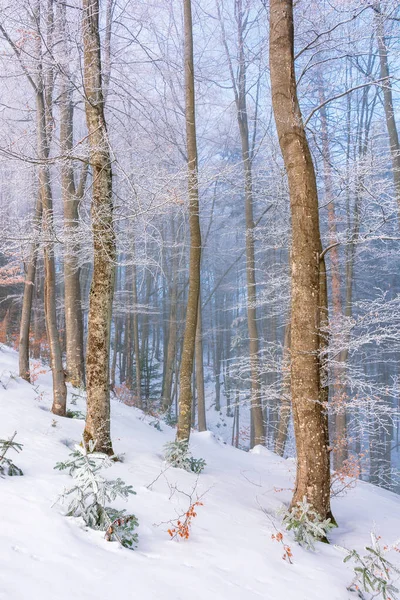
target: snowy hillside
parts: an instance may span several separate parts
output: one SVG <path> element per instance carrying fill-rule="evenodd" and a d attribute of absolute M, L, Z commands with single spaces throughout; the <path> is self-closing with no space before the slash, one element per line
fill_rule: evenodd
<path fill-rule="evenodd" d="M 369 533 L 372 529 L 389 545 L 400 537 L 400 497 L 360 481 L 346 496 L 333 499 L 333 510 L 340 527 L 331 534 L 332 545 L 318 544 L 316 553 L 301 549 L 285 531 L 283 540 L 292 547 L 293 565 L 282 559 L 283 547 L 270 537 L 283 529 L 275 511 L 290 500 L 295 468 L 294 461 L 281 459 L 260 447 L 249 454 L 220 443 L 209 433 L 193 434 L 190 445 L 193 455 L 207 460 L 205 471 L 199 478 L 193 497 L 202 496 L 188 541 L 171 540 L 167 531 L 171 522 L 188 509 L 188 497 L 196 484 L 197 475 L 166 466 L 162 459 L 163 445 L 174 437 L 174 431 L 162 423 L 160 432 L 141 411 L 116 402 L 112 402 L 112 435 L 115 452 L 124 455 L 124 462 L 115 464 L 106 475 L 111 478 L 120 477 L 138 493 L 123 507 L 135 513 L 140 522 L 138 547 L 134 552 L 104 540 L 102 533 L 86 529 L 80 520 L 64 516 L 65 506 L 53 503 L 72 480 L 65 473 L 54 470 L 55 463 L 67 459 L 71 444 L 80 442 L 84 420 L 54 417 L 49 411 L 51 397 L 50 376 L 44 373 L 33 387 L 17 378 L 17 353 L 3 346 L 0 353 L 0 411 L 1 417 L 0 438 L 8 438 L 17 430 L 17 440 L 24 445 L 22 453 L 13 456 L 25 476 L 0 478 L 0 503 L 2 514 L 0 533 L 0 600 L 104 600 L 126 598 L 145 600 L 349 600 L 358 596 L 346 590 L 352 579 L 352 566 L 343 563 L 344 551 L 334 545 L 361 550 L 369 543 Z M 84 410 L 84 400 L 78 400 L 76 410 Z"/>

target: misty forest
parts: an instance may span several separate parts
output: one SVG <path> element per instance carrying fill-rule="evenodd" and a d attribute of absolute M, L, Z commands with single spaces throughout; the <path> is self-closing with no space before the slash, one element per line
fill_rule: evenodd
<path fill-rule="evenodd" d="M 352 600 L 394 600 L 400 597 L 400 147 L 400 3 L 395 0 L 0 0 L 0 502 L 2 507 L 0 597 L 6 600 L 105 599 L 114 594 L 148 600 L 257 600 Z"/>

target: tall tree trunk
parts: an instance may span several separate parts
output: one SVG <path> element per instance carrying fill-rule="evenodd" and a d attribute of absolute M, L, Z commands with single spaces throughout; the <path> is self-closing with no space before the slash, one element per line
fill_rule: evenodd
<path fill-rule="evenodd" d="M 138 407 L 142 408 L 141 379 L 141 368 L 140 351 L 139 336 L 138 313 L 138 305 L 137 282 L 136 265 L 133 263 L 132 270 L 132 287 L 133 311 L 133 331 L 134 343 L 135 365 L 135 373 L 136 401 Z"/>
<path fill-rule="evenodd" d="M 30 257 L 26 269 L 20 326 L 19 339 L 19 376 L 30 383 L 30 365 L 29 360 L 30 338 L 30 331 L 32 308 L 37 263 L 38 243 L 34 242 L 30 251 Z M 42 204 L 41 195 L 39 192 L 36 202 L 34 218 L 34 228 L 41 228 L 42 210 Z M 35 236 L 39 233 L 35 231 Z"/>
<path fill-rule="evenodd" d="M 206 419 L 205 399 L 204 376 L 203 353 L 202 324 L 201 292 L 199 298 L 197 324 L 196 336 L 195 359 L 196 380 L 197 396 L 198 422 L 198 430 L 201 432 L 207 430 Z"/>
<path fill-rule="evenodd" d="M 84 56 L 84 83 L 86 116 L 90 149 L 90 163 L 93 176 L 91 214 L 92 220 L 94 255 L 93 276 L 90 290 L 86 368 L 87 380 L 87 414 L 84 435 L 84 441 L 95 440 L 97 451 L 113 454 L 110 432 L 110 370 L 109 366 L 110 346 L 110 335 L 116 254 L 113 217 L 112 182 L 112 172 L 104 109 L 102 86 L 99 23 L 99 0 L 83 0 L 83 10 L 82 21 Z"/>
<path fill-rule="evenodd" d="M 289 322 L 285 328 L 285 334 L 282 361 L 282 377 L 281 394 L 279 408 L 279 418 L 275 441 L 275 451 L 279 456 L 283 456 L 287 439 L 291 408 L 290 389 L 291 376 L 290 375 L 290 355 L 291 333 L 291 326 Z"/>
<path fill-rule="evenodd" d="M 76 239 L 79 220 L 78 206 L 84 192 L 87 173 L 87 165 L 83 167 L 78 189 L 76 189 L 73 164 L 70 160 L 66 160 L 62 163 L 61 176 L 62 197 L 64 210 L 64 223 L 66 242 L 64 259 L 65 311 L 66 345 L 66 366 L 67 380 L 75 387 L 83 387 L 85 382 L 84 363 L 83 318 L 81 302 L 80 271 L 78 259 L 78 245 Z M 71 152 L 73 145 L 73 109 L 71 84 L 69 78 L 67 65 L 65 64 L 62 79 L 60 101 L 60 143 L 62 155 L 67 156 Z M 68 58 L 66 38 L 66 5 L 61 3 L 59 7 L 60 13 L 60 26 L 63 42 L 64 60 Z"/>
<path fill-rule="evenodd" d="M 42 227 L 45 238 L 44 253 L 44 302 L 46 329 L 49 347 L 53 384 L 53 395 L 52 412 L 63 417 L 66 411 L 67 392 L 62 357 L 62 351 L 57 323 L 56 298 L 56 278 L 53 233 L 53 204 L 49 166 L 45 162 L 49 157 L 52 128 L 52 105 L 54 82 L 54 76 L 52 64 L 44 73 L 42 57 L 42 40 L 38 38 L 38 55 L 36 97 L 38 155 L 44 164 L 39 167 L 39 193 L 41 198 L 42 214 Z M 47 30 L 46 49 L 53 49 L 53 32 L 54 26 L 53 1 L 49 0 L 47 9 Z M 40 6 L 37 4 L 37 11 L 38 23 L 40 23 Z"/>
<path fill-rule="evenodd" d="M 378 45 L 380 64 L 380 77 L 386 79 L 382 84 L 384 103 L 385 119 L 388 132 L 393 171 L 393 176 L 398 206 L 400 216 L 400 148 L 393 104 L 392 89 L 391 83 L 389 76 L 388 54 L 385 39 L 383 17 L 381 10 L 381 5 L 379 0 L 374 0 L 373 7 L 375 15 L 375 20 L 376 36 Z"/>
<path fill-rule="evenodd" d="M 177 345 L 177 317 L 178 285 L 178 251 L 173 246 L 171 283 L 170 292 L 170 307 L 168 319 L 168 342 L 166 351 L 166 355 L 162 393 L 162 406 L 164 411 L 170 411 L 172 404 L 172 384 L 174 368 L 176 359 Z M 175 238 L 175 231 L 173 219 L 172 218 L 171 229 L 172 237 Z"/>
<path fill-rule="evenodd" d="M 289 182 L 292 225 L 291 278 L 291 392 L 297 453 L 297 471 L 295 491 L 292 501 L 292 507 L 305 497 L 322 518 L 330 516 L 330 466 L 327 433 L 326 407 L 323 402 L 320 374 L 319 346 L 320 298 L 320 264 L 321 244 L 319 226 L 318 201 L 315 173 L 298 102 L 294 63 L 294 43 L 293 0 L 270 0 L 270 59 L 272 98 L 275 121 Z"/>
<path fill-rule="evenodd" d="M 197 145 L 196 138 L 195 109 L 194 67 L 193 56 L 193 36 L 191 0 L 184 0 L 184 16 L 185 58 L 184 62 L 185 80 L 185 108 L 188 175 L 189 213 L 190 241 L 189 274 L 189 287 L 186 311 L 186 318 L 180 372 L 179 409 L 177 440 L 189 440 L 191 427 L 192 379 L 200 288 L 201 242 L 201 235 L 199 213 Z"/>
<path fill-rule="evenodd" d="M 332 319 L 335 332 L 342 317 L 342 306 L 340 272 L 339 249 L 337 245 L 336 217 L 333 196 L 333 188 L 327 114 L 326 106 L 322 106 L 320 113 L 321 117 L 321 133 L 324 171 L 325 205 L 327 204 L 329 237 L 328 243 L 331 248 L 329 252 L 330 264 L 332 303 Z M 344 365 L 340 360 L 340 354 L 333 368 L 333 392 L 331 400 L 333 408 L 335 421 L 334 436 L 334 469 L 341 469 L 348 456 L 347 439 L 347 425 L 345 401 L 345 390 L 343 385 L 344 373 Z M 324 84 L 322 76 L 320 74 L 319 89 L 319 98 L 322 105 L 325 101 Z"/>
<path fill-rule="evenodd" d="M 246 236 L 246 268 L 247 290 L 247 318 L 249 338 L 249 349 L 252 425 L 251 445 L 265 444 L 265 436 L 261 392 L 259 356 L 259 339 L 257 323 L 256 302 L 257 298 L 255 268 L 255 257 L 253 203 L 252 158 L 252 151 L 250 147 L 247 107 L 246 70 L 247 66 L 244 47 L 245 29 L 245 23 L 249 19 L 244 17 L 243 0 L 235 0 L 235 11 L 237 23 L 238 41 L 238 72 L 236 78 L 235 76 L 226 37 L 223 19 L 218 1 L 217 8 L 223 36 L 223 43 L 226 51 L 232 85 L 234 90 L 238 124 L 240 134 L 244 181 Z"/>

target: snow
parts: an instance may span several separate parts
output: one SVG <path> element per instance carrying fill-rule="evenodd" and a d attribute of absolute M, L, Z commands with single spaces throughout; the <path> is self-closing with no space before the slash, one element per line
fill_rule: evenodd
<path fill-rule="evenodd" d="M 345 588 L 352 580 L 352 566 L 343 563 L 344 553 L 338 546 L 361 550 L 370 542 L 369 531 L 374 530 L 388 545 L 400 537 L 400 497 L 361 481 L 344 496 L 333 500 L 333 510 L 340 527 L 331 534 L 332 545 L 317 543 L 317 553 L 309 552 L 296 545 L 288 533 L 284 532 L 284 540 L 292 548 L 294 565 L 282 560 L 283 547 L 270 537 L 281 525 L 275 511 L 290 501 L 296 462 L 279 458 L 264 448 L 258 447 L 248 454 L 224 444 L 210 433 L 192 433 L 191 453 L 208 461 L 204 473 L 198 478 L 195 496 L 204 494 L 188 541 L 170 541 L 167 523 L 188 508 L 188 497 L 196 484 L 196 475 L 172 468 L 167 469 L 162 457 L 163 445 L 174 438 L 174 430 L 163 424 L 160 432 L 152 425 L 153 419 L 116 401 L 112 401 L 112 435 L 115 452 L 124 455 L 124 462 L 116 464 L 104 474 L 110 478 L 120 477 L 138 493 L 127 502 L 114 505 L 136 514 L 140 523 L 138 548 L 133 552 L 105 540 L 101 532 L 86 529 L 80 520 L 63 516 L 64 506 L 53 503 L 71 481 L 67 474 L 54 470 L 54 464 L 68 457 L 69 445 L 80 441 L 84 424 L 82 420 L 55 417 L 51 412 L 51 378 L 49 373 L 41 375 L 35 387 L 16 377 L 18 357 L 14 351 L 2 345 L 0 353 L 0 438 L 8 438 L 17 430 L 16 441 L 25 444 L 21 454 L 10 453 L 25 476 L 0 478 L 0 502 L 3 517 L 0 529 L 0 600 L 108 600 L 112 598 L 138 598 L 142 600 L 293 600 L 350 600 L 356 596 Z M 79 399 L 74 409 L 85 411 L 84 399 Z"/>

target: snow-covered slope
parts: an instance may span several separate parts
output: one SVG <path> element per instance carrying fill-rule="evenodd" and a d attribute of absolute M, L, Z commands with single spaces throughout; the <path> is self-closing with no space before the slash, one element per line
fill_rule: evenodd
<path fill-rule="evenodd" d="M 114 451 L 125 454 L 125 461 L 114 465 L 106 474 L 110 478 L 120 477 L 138 492 L 119 507 L 135 513 L 140 521 L 138 548 L 132 552 L 104 540 L 102 533 L 85 529 L 79 520 L 63 516 L 63 506 L 52 504 L 72 479 L 53 468 L 57 461 L 65 460 L 69 452 L 67 444 L 80 441 L 84 423 L 80 420 L 54 417 L 49 411 L 51 403 L 51 380 L 48 374 L 41 376 L 36 388 L 10 375 L 17 373 L 17 353 L 2 346 L 0 353 L 0 438 L 7 438 L 17 429 L 17 441 L 24 444 L 23 452 L 15 457 L 15 463 L 23 469 L 25 476 L 0 479 L 1 524 L 0 529 L 0 600 L 104 600 L 126 598 L 145 600 L 188 600 L 347 600 L 355 597 L 345 589 L 352 579 L 352 568 L 343 562 L 344 553 L 333 545 L 318 544 L 316 554 L 298 547 L 284 531 L 284 539 L 292 548 L 294 565 L 287 564 L 282 558 L 283 548 L 270 537 L 280 525 L 274 512 L 291 498 L 295 467 L 294 462 L 281 459 L 259 446 L 249 454 L 222 444 L 209 433 L 193 433 L 191 444 L 193 456 L 206 458 L 207 466 L 198 481 L 196 493 L 204 495 L 188 541 L 171 541 L 167 532 L 168 522 L 188 508 L 187 496 L 195 485 L 196 475 L 172 468 L 159 475 L 165 468 L 162 458 L 163 445 L 174 437 L 174 431 L 163 424 L 159 432 L 141 412 L 116 402 L 112 402 L 112 431 Z M 369 541 L 369 533 L 373 528 L 388 544 L 400 536 L 400 497 L 361 482 L 344 497 L 333 500 L 333 509 L 340 526 L 331 536 L 333 544 L 361 550 Z M 78 400 L 77 409 L 84 410 L 83 400 Z M 260 507 L 271 513 L 269 518 Z"/>

